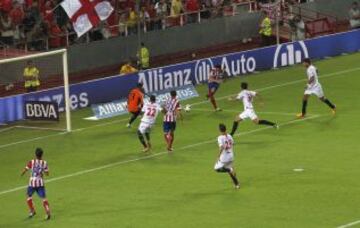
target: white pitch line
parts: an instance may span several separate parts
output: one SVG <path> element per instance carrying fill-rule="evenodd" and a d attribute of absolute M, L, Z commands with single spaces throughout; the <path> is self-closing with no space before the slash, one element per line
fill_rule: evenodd
<path fill-rule="evenodd" d="M 336 227 L 338 228 L 346 228 L 354 226 L 358 224 L 360 224 L 360 220 L 358 220 L 353 222 L 343 225 Z"/>
<path fill-rule="evenodd" d="M 22 125 L 13 126 L 16 128 L 29 129 L 42 130 L 46 130 L 59 131 L 64 132 L 65 130 L 66 129 L 52 128 L 43 127 L 29 126 Z"/>
<path fill-rule="evenodd" d="M 12 127 L 5 128 L 0 130 L 0 132 L 3 132 L 8 131 L 15 128 L 14 126 Z"/>
<path fill-rule="evenodd" d="M 96 167 L 98 168 L 89 169 L 62 176 L 48 179 L 46 182 L 47 183 L 55 182 L 56 181 L 86 174 L 105 169 L 121 165 L 134 162 L 156 157 L 167 154 L 168 152 L 166 151 L 165 151 L 157 153 L 138 158 L 122 161 L 111 163 L 107 165 Z M 299 122 L 300 122 L 321 117 L 321 115 L 316 115 L 314 116 L 302 119 L 297 119 L 285 122 L 279 125 L 279 126 L 283 127 L 289 125 Z M 215 143 L 215 140 L 206 140 L 208 141 L 204 141 L 197 143 L 185 146 L 178 149 L 174 150 L 175 152 L 178 151 L 184 150 L 195 147 L 210 143 Z M 270 129 L 272 129 L 272 127 L 264 127 L 260 128 L 245 132 L 241 133 L 235 134 L 235 137 L 248 135 L 256 133 L 262 131 Z M 25 189 L 28 186 L 22 186 L 18 187 L 6 190 L 0 192 L 0 196 L 3 195 Z"/>
<path fill-rule="evenodd" d="M 297 113 L 293 113 L 279 112 L 257 112 L 255 113 L 264 114 L 274 115 L 291 116 L 296 116 Z M 243 111 L 241 109 L 237 110 L 227 109 L 222 109 L 222 112 L 240 113 Z M 191 109 L 195 111 L 211 112 L 211 111 L 215 112 L 214 110 L 208 109 L 194 108 L 196 109 Z M 308 116 L 310 116 L 309 114 Z"/>
<path fill-rule="evenodd" d="M 32 142 L 35 141 L 49 138 L 59 136 L 65 134 L 62 132 L 60 133 L 39 137 L 23 140 L 17 141 L 12 143 L 4 144 L 0 145 L 0 149 L 24 143 Z M 282 87 L 306 81 L 306 79 L 299 79 L 301 80 L 296 80 L 276 85 L 266 87 L 262 88 L 256 89 L 256 91 L 263 91 L 275 88 Z M 324 78 L 331 77 L 343 74 L 360 70 L 360 66 L 356 68 L 352 68 L 347 70 L 339 71 L 321 76 L 320 77 L 320 78 Z M 126 121 L 126 119 L 120 119 L 122 120 L 118 120 L 104 123 L 104 124 L 93 125 L 93 126 L 77 129 L 73 130 L 72 132 L 82 131 L 85 130 L 92 129 L 92 128 L 104 126 L 119 122 Z M 191 106 L 203 104 L 209 102 L 206 100 L 204 101 L 196 102 L 190 105 L 193 105 Z M 229 95 L 217 98 L 217 100 L 220 100 L 225 99 L 234 95 L 233 93 L 233 95 Z"/>

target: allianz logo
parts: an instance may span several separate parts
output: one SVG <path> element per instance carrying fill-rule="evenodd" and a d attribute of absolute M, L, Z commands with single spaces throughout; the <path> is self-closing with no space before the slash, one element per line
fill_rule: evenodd
<path fill-rule="evenodd" d="M 235 76 L 254 72 L 256 68 L 256 61 L 254 57 L 250 57 L 246 58 L 244 54 L 239 57 L 237 56 L 239 58 L 232 57 L 234 58 L 228 57 L 222 57 L 220 60 L 220 64 L 223 70 L 230 76 Z M 195 75 L 195 80 L 197 84 L 207 81 L 211 70 L 215 65 L 212 59 L 211 58 L 207 58 L 207 59 L 198 60 L 195 65 L 194 73 Z"/>
<path fill-rule="evenodd" d="M 178 87 L 192 84 L 194 81 L 196 85 L 207 81 L 211 70 L 215 65 L 211 58 L 206 59 L 198 60 L 192 68 L 179 68 L 178 70 L 166 71 L 164 72 L 163 68 L 153 69 L 138 73 L 139 77 L 138 82 L 142 83 L 144 87 L 145 92 L 151 92 L 165 90 Z M 237 55 L 233 57 L 221 57 L 220 63 L 225 72 L 230 76 L 240 75 L 254 72 L 256 68 L 256 61 L 254 57 L 248 57 L 247 59 L 244 54 L 240 56 Z"/>
<path fill-rule="evenodd" d="M 308 50 L 304 42 L 302 41 L 301 41 L 289 44 L 284 44 L 278 45 L 274 55 L 273 66 L 275 68 L 292 65 L 299 63 L 301 63 L 303 58 L 309 58 Z"/>

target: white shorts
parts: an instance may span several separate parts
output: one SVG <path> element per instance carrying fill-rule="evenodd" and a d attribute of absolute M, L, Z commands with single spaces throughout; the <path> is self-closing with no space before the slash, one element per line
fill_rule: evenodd
<path fill-rule="evenodd" d="M 150 133 L 152 125 L 152 124 L 147 123 L 143 122 L 141 122 L 138 129 L 139 130 L 141 134 Z"/>
<path fill-rule="evenodd" d="M 324 93 L 321 85 L 319 84 L 315 86 L 314 86 L 311 88 L 307 88 L 304 93 L 306 95 L 315 95 L 319 98 L 324 97 Z"/>
<path fill-rule="evenodd" d="M 245 109 L 239 116 L 240 119 L 244 120 L 248 118 L 251 118 L 249 119 L 254 120 L 258 118 L 254 110 L 252 109 Z"/>
<path fill-rule="evenodd" d="M 222 169 L 220 168 L 225 168 L 232 169 L 232 163 L 233 163 L 232 161 L 228 162 L 221 162 L 220 160 L 218 161 L 217 161 L 214 167 L 215 170 Z"/>
<path fill-rule="evenodd" d="M 217 162 L 214 167 L 215 170 L 223 168 L 223 167 L 228 168 L 232 168 L 232 165 L 234 157 L 232 152 L 226 153 L 228 152 L 223 152 L 220 156 L 219 160 Z"/>

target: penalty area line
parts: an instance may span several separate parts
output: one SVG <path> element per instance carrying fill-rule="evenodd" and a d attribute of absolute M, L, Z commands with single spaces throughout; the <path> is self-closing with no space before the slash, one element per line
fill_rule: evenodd
<path fill-rule="evenodd" d="M 354 226 L 360 224 L 360 220 L 359 220 L 346 224 L 336 227 L 337 228 L 346 228 Z"/>
<path fill-rule="evenodd" d="M 167 151 L 163 151 L 158 153 L 152 154 L 139 158 L 116 162 L 101 166 L 91 169 L 80 171 L 70 174 L 52 178 L 46 180 L 46 183 L 49 183 L 65 179 L 82 175 L 89 173 L 102 170 L 121 165 L 148 159 L 164 155 L 169 153 Z M 207 140 L 201 142 L 184 146 L 174 150 L 174 152 L 184 150 L 211 143 L 216 143 L 216 140 Z M 280 128 L 281 127 L 287 126 L 295 123 L 304 121 L 321 117 L 323 115 L 314 115 L 314 116 L 302 119 L 297 119 L 289 121 L 279 124 Z M 243 136 L 253 134 L 262 131 L 266 130 L 273 129 L 272 127 L 260 127 L 260 128 L 236 134 L 235 133 L 235 137 Z M 25 189 L 28 187 L 26 186 L 19 186 L 21 187 L 16 187 L 8 190 L 0 191 L 0 196 L 10 193 Z"/>

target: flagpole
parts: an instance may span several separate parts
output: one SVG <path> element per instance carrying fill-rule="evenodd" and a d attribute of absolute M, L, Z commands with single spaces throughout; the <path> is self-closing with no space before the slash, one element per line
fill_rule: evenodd
<path fill-rule="evenodd" d="M 51 8 L 51 12 L 53 12 L 62 4 L 61 3 L 57 4 L 52 10 Z"/>

